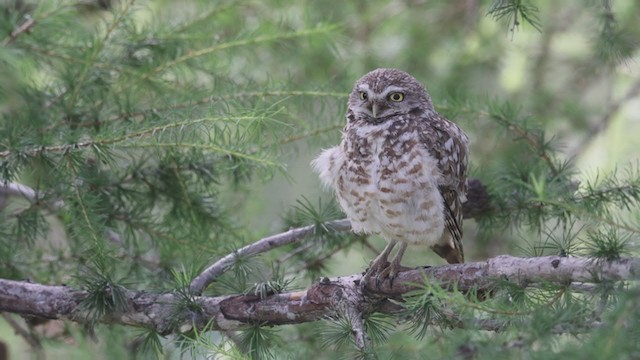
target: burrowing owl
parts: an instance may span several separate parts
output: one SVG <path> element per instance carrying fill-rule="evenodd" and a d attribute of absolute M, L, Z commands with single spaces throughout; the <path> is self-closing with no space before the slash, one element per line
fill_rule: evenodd
<path fill-rule="evenodd" d="M 397 69 L 377 69 L 365 75 L 356 82 L 348 100 L 347 121 L 340 145 L 323 151 L 312 163 L 322 182 L 334 190 L 340 205 L 350 219 L 354 232 L 382 235 L 389 243 L 382 252 L 370 265 L 365 279 L 375 276 L 378 281 L 395 277 L 400 269 L 400 262 L 408 244 L 426 244 L 449 263 L 463 263 L 461 203 L 466 200 L 466 186 L 468 151 L 468 138 L 458 126 L 437 113 L 425 88 L 411 75 Z M 387 259 L 396 243 L 401 243 L 397 253 L 390 264 Z"/>

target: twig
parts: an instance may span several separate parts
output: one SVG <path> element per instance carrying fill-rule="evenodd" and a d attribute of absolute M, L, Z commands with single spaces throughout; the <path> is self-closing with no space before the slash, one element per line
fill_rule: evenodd
<path fill-rule="evenodd" d="M 223 332 L 224 334 L 234 345 L 241 353 L 247 356 L 249 355 L 249 351 L 246 346 L 247 345 L 243 345 L 242 339 L 236 331 L 228 330 Z"/>
<path fill-rule="evenodd" d="M 42 352 L 42 346 L 38 338 L 28 331 L 21 326 L 10 314 L 5 313 L 1 313 L 1 315 L 19 336 L 21 336 L 38 355 L 38 358 L 41 358 Z"/>
<path fill-rule="evenodd" d="M 138 141 L 143 138 L 154 136 L 167 130 L 198 125 L 203 123 L 219 121 L 250 121 L 258 118 L 254 116 L 231 116 L 227 117 L 207 117 L 161 125 L 111 138 L 84 141 L 68 144 L 35 147 L 21 151 L 22 155 L 28 155 L 35 156 L 44 153 L 54 152 L 61 153 L 87 148 L 100 146 L 113 145 L 132 140 Z M 183 147 L 194 148 L 198 147 L 213 151 L 219 151 L 225 154 L 254 159 L 246 154 L 212 145 L 180 143 L 154 143 L 154 147 L 170 147 L 174 148 Z M 17 152 L 10 150 L 0 151 L 0 157 L 5 158 Z M 130 145 L 122 145 L 123 148 L 136 147 L 140 148 L 151 147 L 150 144 Z"/>
<path fill-rule="evenodd" d="M 362 242 L 363 246 L 368 249 L 374 254 L 377 256 L 380 252 L 381 251 L 377 249 L 369 242 L 368 238 L 364 238 Z"/>
<path fill-rule="evenodd" d="M 640 79 L 631 87 L 623 97 L 609 104 L 603 116 L 597 122 L 590 126 L 588 133 L 583 137 L 582 141 L 569 152 L 569 158 L 574 157 L 582 153 L 585 149 L 593 140 L 596 136 L 606 130 L 609 126 L 613 117 L 620 109 L 623 105 L 640 94 Z"/>
<path fill-rule="evenodd" d="M 317 91 L 307 91 L 294 90 L 290 91 L 273 91 L 251 92 L 242 92 L 219 96 L 210 96 L 197 100 L 192 100 L 182 103 L 177 103 L 162 107 L 124 113 L 102 120 L 97 120 L 73 124 L 78 127 L 93 127 L 124 120 L 138 120 L 142 119 L 149 114 L 167 112 L 181 109 L 194 108 L 203 105 L 234 100 L 238 99 L 253 98 L 306 96 L 319 97 L 345 97 L 349 94 L 341 93 Z M 314 132 L 302 134 L 295 137 L 284 139 L 283 143 L 293 142 L 306 137 L 315 135 L 337 129 L 344 125 L 335 125 L 330 127 L 316 130 Z M 63 120 L 55 123 L 39 130 L 42 133 L 50 131 L 64 124 Z"/>
<path fill-rule="evenodd" d="M 333 256 L 338 252 L 352 245 L 354 243 L 359 241 L 355 240 L 356 241 L 340 243 L 342 244 L 331 251 L 321 256 L 310 261 L 305 261 L 303 265 L 293 270 L 292 273 L 296 274 L 315 266 L 321 264 L 326 260 Z M 371 250 L 373 254 L 378 255 L 380 251 L 376 249 L 365 238 L 362 242 L 367 249 Z M 304 248 L 308 248 L 305 244 Z M 299 249 L 304 247 L 302 245 Z"/>
<path fill-rule="evenodd" d="M 29 187 L 18 183 L 2 183 L 0 186 L 0 196 L 5 197 L 13 196 L 14 197 L 22 197 L 30 202 L 34 202 L 37 200 L 37 196 L 36 191 Z"/>
<path fill-rule="evenodd" d="M 536 151 L 538 156 L 539 156 L 546 162 L 549 169 L 554 176 L 558 175 L 559 171 L 556 166 L 556 165 L 551 157 L 541 144 L 532 135 L 529 131 L 518 124 L 510 123 L 507 128 L 529 143 L 530 147 Z"/>
<path fill-rule="evenodd" d="M 36 21 L 28 14 L 24 16 L 25 20 L 22 24 L 15 28 L 10 34 L 8 38 L 7 38 L 3 41 L 3 45 L 7 45 L 11 43 L 21 34 L 30 30 L 36 23 Z"/>
<path fill-rule="evenodd" d="M 335 125 L 331 125 L 327 127 L 322 128 L 307 132 L 289 137 L 281 140 L 276 143 L 279 145 L 284 145 L 318 135 L 336 130 L 341 128 L 345 125 L 341 124 L 337 124 Z"/>
<path fill-rule="evenodd" d="M 39 201 L 41 195 L 36 191 L 30 187 L 22 184 L 10 182 L 4 183 L 0 182 L 0 209 L 6 206 L 5 202 L 7 197 L 21 197 L 27 200 L 31 203 L 35 203 Z M 58 200 L 51 203 L 47 203 L 47 208 L 52 211 L 56 211 L 61 209 L 64 205 L 64 202 L 62 200 Z"/>
<path fill-rule="evenodd" d="M 298 273 L 321 264 L 328 259 L 352 243 L 346 243 L 341 246 L 335 248 L 331 251 L 321 256 L 310 261 L 305 261 L 303 265 L 293 270 L 293 274 Z"/>
<path fill-rule="evenodd" d="M 570 288 L 572 291 L 579 292 L 591 293 L 596 291 L 598 288 L 598 286 L 594 284 L 585 283 L 577 282 L 573 282 L 575 283 L 571 283 Z"/>
<path fill-rule="evenodd" d="M 371 340 L 369 336 L 366 332 L 364 324 L 363 315 L 358 309 L 352 306 L 348 306 L 345 310 L 345 314 L 349 321 L 351 325 L 354 338 L 355 344 L 361 353 L 366 354 L 371 351 Z"/>
<path fill-rule="evenodd" d="M 196 49 L 188 51 L 183 55 L 179 56 L 172 60 L 161 64 L 151 70 L 140 77 L 140 80 L 146 80 L 168 69 L 176 66 L 187 61 L 221 51 L 233 48 L 269 42 L 285 40 L 325 33 L 334 30 L 330 27 L 321 28 L 303 29 L 294 32 L 281 34 L 256 36 L 257 37 L 246 39 L 241 39 L 224 43 L 217 44 L 207 48 Z"/>
<path fill-rule="evenodd" d="M 470 328 L 488 331 L 500 332 L 509 327 L 510 325 L 509 321 L 504 321 L 487 318 L 480 318 L 473 320 L 472 324 L 470 327 L 455 314 L 447 312 L 447 317 L 453 320 L 451 324 L 452 327 L 460 329 L 466 329 Z M 593 329 L 599 328 L 603 326 L 602 322 L 598 321 L 587 321 L 583 324 L 578 325 L 574 323 L 563 324 L 563 323 L 555 325 L 554 327 L 550 329 L 550 333 L 555 334 L 563 334 L 570 333 L 572 334 L 585 333 Z M 435 320 L 430 321 L 434 324 Z"/>
<path fill-rule="evenodd" d="M 128 0 L 122 4 L 121 11 L 115 12 L 111 22 L 106 28 L 104 35 L 93 44 L 92 50 L 88 52 L 90 55 L 84 66 L 82 67 L 72 88 L 67 103 L 75 106 L 82 89 L 97 59 L 111 37 L 115 32 L 116 29 L 121 23 L 129 11 L 130 7 L 132 7 L 135 0 Z"/>
<path fill-rule="evenodd" d="M 219 276 L 231 267 L 239 256 L 251 256 L 268 251 L 275 248 L 297 242 L 305 238 L 316 231 L 315 225 L 311 225 L 303 227 L 292 229 L 286 232 L 267 237 L 227 255 L 210 266 L 206 269 L 191 282 L 190 288 L 193 294 L 201 294 L 204 289 Z M 324 225 L 336 231 L 345 231 L 350 229 L 350 222 L 345 219 L 331 222 Z"/>
<path fill-rule="evenodd" d="M 312 243 L 307 243 L 296 248 L 290 252 L 286 254 L 280 258 L 276 260 L 278 264 L 280 264 L 284 263 L 295 256 L 312 248 L 315 245 Z"/>

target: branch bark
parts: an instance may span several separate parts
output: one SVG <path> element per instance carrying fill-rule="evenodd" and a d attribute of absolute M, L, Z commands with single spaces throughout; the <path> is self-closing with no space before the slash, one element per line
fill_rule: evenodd
<path fill-rule="evenodd" d="M 608 262 L 585 258 L 551 256 L 532 258 L 521 258 L 509 256 L 499 256 L 485 261 L 417 269 L 401 272 L 392 284 L 386 280 L 377 289 L 374 284 L 360 284 L 363 275 L 358 274 L 322 280 L 305 290 L 271 295 L 263 299 L 252 295 L 233 295 L 213 297 L 194 296 L 193 301 L 200 305 L 200 310 L 186 314 L 175 314 L 181 298 L 175 293 L 154 293 L 143 291 L 123 290 L 129 307 L 121 312 L 114 311 L 98 319 L 103 322 L 150 328 L 164 335 L 194 328 L 213 330 L 237 330 L 252 324 L 277 325 L 309 322 L 336 315 L 346 303 L 359 313 L 365 315 L 375 312 L 396 312 L 398 307 L 390 306 L 384 299 L 388 297 L 399 297 L 417 288 L 425 279 L 446 288 L 456 287 L 461 290 L 490 288 L 498 281 L 512 282 L 524 287 L 544 283 L 553 283 L 569 285 L 573 282 L 586 283 L 633 280 L 640 274 L 640 258 L 629 258 Z M 87 291 L 75 289 L 67 286 L 54 286 L 0 279 L 0 311 L 49 318 L 61 318 L 83 323 L 87 319 L 81 303 L 89 295 Z M 361 338 L 365 347 L 367 339 Z"/>

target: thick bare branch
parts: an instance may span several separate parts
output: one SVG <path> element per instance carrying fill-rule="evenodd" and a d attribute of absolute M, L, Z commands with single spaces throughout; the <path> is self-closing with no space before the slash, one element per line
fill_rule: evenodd
<path fill-rule="evenodd" d="M 386 281 L 376 288 L 374 283 L 361 286 L 362 275 L 358 274 L 330 279 L 326 278 L 303 291 L 275 294 L 262 299 L 252 295 L 234 295 L 214 297 L 193 297 L 202 309 L 196 314 L 176 314 L 176 304 L 181 301 L 178 295 L 171 293 L 153 293 L 141 291 L 123 290 L 129 305 L 126 311 L 112 313 L 99 320 L 103 322 L 150 328 L 162 334 L 188 330 L 195 326 L 212 330 L 231 330 L 240 329 L 250 324 L 280 325 L 309 322 L 332 316 L 341 311 L 340 306 L 351 304 L 359 313 L 364 315 L 374 312 L 397 312 L 397 307 L 389 307 L 385 297 L 399 297 L 412 290 L 425 279 L 432 283 L 451 288 L 455 285 L 462 290 L 473 288 L 483 289 L 492 287 L 496 280 L 513 282 L 523 286 L 534 286 L 541 283 L 555 283 L 568 285 L 573 282 L 590 283 L 636 279 L 640 271 L 640 259 L 630 258 L 609 262 L 583 258 L 549 256 L 533 258 L 521 258 L 509 256 L 500 256 L 480 262 L 448 265 L 406 271 L 399 274 L 393 285 Z M 52 286 L 0 279 L 0 311 L 50 318 L 62 318 L 83 322 L 86 318 L 80 305 L 87 296 L 88 292 L 64 286 Z"/>
<path fill-rule="evenodd" d="M 503 255 L 479 262 L 432 267 L 423 270 L 430 282 L 436 281 L 444 287 L 457 284 L 457 288 L 463 291 L 473 289 L 488 289 L 498 280 L 512 282 L 524 287 L 529 286 L 535 286 L 539 283 L 553 283 L 569 285 L 574 282 L 583 283 L 596 283 L 604 281 L 616 281 L 637 279 L 640 269 L 640 259 L 629 258 L 611 262 L 587 258 L 551 256 L 525 258 Z M 376 292 L 390 296 L 401 295 L 415 288 L 413 284 L 422 283 L 421 270 L 412 270 L 400 273 L 391 287 L 388 281 L 382 283 Z M 367 284 L 369 288 L 375 284 Z"/>

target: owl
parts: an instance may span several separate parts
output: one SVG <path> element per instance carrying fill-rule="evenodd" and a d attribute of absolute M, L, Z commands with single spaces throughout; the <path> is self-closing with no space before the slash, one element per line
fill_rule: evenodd
<path fill-rule="evenodd" d="M 437 113 L 424 86 L 408 73 L 395 69 L 375 69 L 358 80 L 349 96 L 346 121 L 340 145 L 324 150 L 311 164 L 324 184 L 333 190 L 341 207 L 349 218 L 354 232 L 379 235 L 388 241 L 387 247 L 371 262 L 364 281 L 375 278 L 377 284 L 387 279 L 392 281 L 401 269 L 400 262 L 409 244 L 425 244 L 449 263 L 462 263 L 464 259 L 462 241 L 462 203 L 466 201 L 468 148 L 468 138 L 458 126 Z M 399 245 L 395 257 L 387 261 L 395 245 Z"/>

